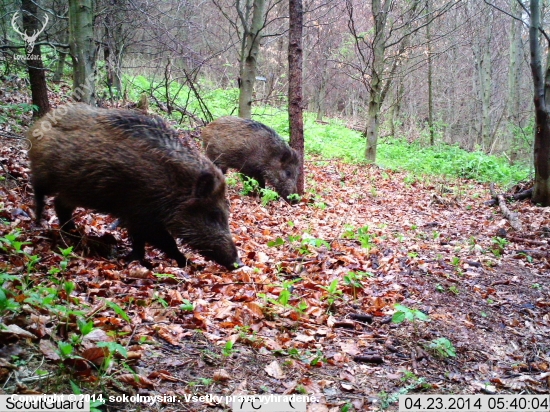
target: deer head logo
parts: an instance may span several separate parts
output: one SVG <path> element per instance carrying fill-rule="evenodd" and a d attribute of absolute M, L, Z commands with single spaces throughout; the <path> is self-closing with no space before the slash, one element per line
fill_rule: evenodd
<path fill-rule="evenodd" d="M 43 23 L 43 27 L 39 30 L 35 30 L 32 35 L 29 36 L 26 32 L 22 32 L 18 29 L 16 21 L 18 17 L 18 11 L 13 16 L 11 22 L 15 32 L 22 36 L 27 45 L 26 49 L 29 54 L 31 53 L 35 45 L 35 43 L 38 37 L 45 29 L 48 22 L 48 15 L 45 15 L 45 22 Z"/>

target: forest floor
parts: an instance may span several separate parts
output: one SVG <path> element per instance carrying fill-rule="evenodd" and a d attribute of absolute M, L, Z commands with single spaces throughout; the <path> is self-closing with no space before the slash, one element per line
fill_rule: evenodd
<path fill-rule="evenodd" d="M 106 396 L 167 395 L 175 397 L 153 405 L 121 402 L 113 397 L 106 410 L 228 410 L 227 406 L 208 399 L 188 399 L 189 395 L 307 394 L 316 396 L 320 403 L 308 405 L 308 411 L 340 411 L 351 405 L 357 410 L 397 410 L 398 394 L 471 394 L 550 393 L 550 208 L 538 208 L 527 201 L 508 204 L 523 224 L 522 232 L 512 230 L 498 208 L 484 204 L 491 198 L 488 185 L 442 177 L 416 177 L 406 173 L 313 158 L 305 162 L 307 194 L 297 206 L 276 201 L 264 206 L 258 197 L 241 196 L 239 185 L 229 187 L 231 230 L 245 266 L 231 273 L 187 250 L 196 265 L 180 269 L 155 248 L 146 249 L 153 271 L 122 261 L 130 246 L 123 228 L 112 228 L 114 218 L 78 209 L 74 218 L 84 237 L 76 245 L 61 236 L 50 201 L 41 227 L 33 223 L 34 211 L 25 141 L 0 138 L 0 203 L 0 274 L 6 294 L 0 305 L 12 298 L 12 307 L 0 306 L 0 323 L 9 328 L 0 332 L 0 393 L 70 393 L 69 379 L 88 393 Z M 400 314 L 412 317 L 396 324 Z M 65 248 L 74 244 L 74 254 Z"/>

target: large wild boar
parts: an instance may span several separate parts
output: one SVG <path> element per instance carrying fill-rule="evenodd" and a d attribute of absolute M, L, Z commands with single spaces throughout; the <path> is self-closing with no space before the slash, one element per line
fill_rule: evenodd
<path fill-rule="evenodd" d="M 228 168 L 233 168 L 246 175 L 257 180 L 261 188 L 265 187 L 266 182 L 272 185 L 280 196 L 286 199 L 290 194 L 295 193 L 300 163 L 299 156 L 274 130 L 256 121 L 229 116 L 220 118 L 207 125 L 202 132 L 203 145 L 209 158 L 226 173 Z"/>
<path fill-rule="evenodd" d="M 121 225 L 127 228 L 133 247 L 130 259 L 137 259 L 146 264 L 144 258 L 146 242 L 160 249 L 184 267 L 188 262 L 177 246 L 174 236 L 205 256 L 230 269 L 240 265 L 237 250 L 230 233 L 228 222 L 228 204 L 225 197 L 225 180 L 217 167 L 189 142 L 184 144 L 177 138 L 177 133 L 158 117 L 152 117 L 129 111 L 100 109 L 81 104 L 58 107 L 36 122 L 27 134 L 32 144 L 29 154 L 31 162 L 32 180 L 36 204 L 36 219 L 40 221 L 46 195 L 55 196 L 54 205 L 61 227 L 65 230 L 73 229 L 72 213 L 76 207 L 83 207 L 118 217 Z"/>

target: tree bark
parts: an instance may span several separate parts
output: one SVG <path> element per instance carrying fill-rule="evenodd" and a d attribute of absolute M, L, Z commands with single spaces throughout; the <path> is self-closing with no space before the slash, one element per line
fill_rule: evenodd
<path fill-rule="evenodd" d="M 374 163 L 376 159 L 380 109 L 382 102 L 382 77 L 384 69 L 385 37 L 386 20 L 388 13 L 388 8 L 392 1 L 386 1 L 383 7 L 380 0 L 372 0 L 372 14 L 374 23 L 373 56 L 371 71 L 371 78 L 369 102 L 367 116 L 367 124 L 365 132 L 366 140 L 365 158 L 368 163 Z"/>
<path fill-rule="evenodd" d="M 426 25 L 426 36 L 428 59 L 427 63 L 428 65 L 428 123 L 430 139 L 430 145 L 434 147 L 435 141 L 434 132 L 433 99 L 433 78 L 432 45 L 431 24 L 429 21 Z M 430 20 L 430 15 L 432 8 L 432 0 L 426 0 L 426 18 Z"/>
<path fill-rule="evenodd" d="M 304 191 L 304 172 L 303 168 L 304 150 L 303 115 L 303 98 L 302 93 L 303 67 L 302 44 L 303 14 L 303 9 L 302 0 L 289 0 L 289 17 L 290 21 L 288 58 L 289 62 L 289 88 L 288 92 L 289 108 L 290 138 L 290 144 L 298 153 L 301 161 L 301 165 L 297 183 L 297 190 L 299 195 L 303 195 Z"/>
<path fill-rule="evenodd" d="M 508 116 L 507 133 L 508 141 L 507 143 L 510 150 L 510 163 L 515 163 L 518 151 L 514 150 L 515 140 L 515 131 L 520 126 L 520 96 L 519 91 L 521 74 L 520 65 L 522 57 L 522 41 L 521 34 L 522 22 L 515 19 L 511 19 L 510 35 L 509 58 L 508 87 L 507 118 Z M 516 0 L 510 0 L 511 14 L 515 16 L 520 16 L 522 12 L 519 2 Z"/>
<path fill-rule="evenodd" d="M 473 50 L 475 59 L 476 77 L 474 81 L 474 86 L 479 103 L 478 128 L 477 144 L 485 150 L 488 151 L 491 146 L 492 133 L 491 108 L 492 80 L 491 49 L 493 10 L 491 6 L 485 5 L 480 2 L 479 5 L 485 13 L 482 14 L 486 17 L 482 28 L 480 28 L 479 35 L 474 38 Z M 478 7 L 475 3 L 471 3 L 473 7 Z"/>
<path fill-rule="evenodd" d="M 239 87 L 240 91 L 239 98 L 239 116 L 243 118 L 251 118 L 253 94 L 254 86 L 257 74 L 257 68 L 260 45 L 262 37 L 261 32 L 264 27 L 265 19 L 265 0 L 254 0 L 253 5 L 252 19 L 248 28 L 248 21 L 243 21 L 243 40 L 244 46 L 241 53 L 241 65 Z"/>
<path fill-rule="evenodd" d="M 530 5 L 530 10 L 531 14 L 530 19 L 529 37 L 531 60 L 530 64 L 531 66 L 534 88 L 535 121 L 536 121 L 534 148 L 534 160 L 535 178 L 532 201 L 543 206 L 550 206 L 550 120 L 546 102 L 547 98 L 547 93 L 549 89 L 546 85 L 550 85 L 550 68 L 546 66 L 546 78 L 543 73 L 542 62 L 542 52 L 539 40 L 539 32 L 541 28 L 541 5 L 539 0 L 531 0 Z M 546 64 L 550 64 L 549 58 Z"/>
<path fill-rule="evenodd" d="M 27 49 L 26 61 L 31 91 L 32 102 L 38 109 L 33 112 L 33 117 L 40 117 L 50 110 L 50 106 L 47 91 L 47 86 L 46 82 L 45 71 L 42 60 L 40 46 L 35 44 L 31 51 Z M 42 28 L 42 23 L 38 20 L 37 15 L 38 8 L 36 3 L 32 0 L 22 0 L 23 28 L 24 32 L 29 34 L 38 31 Z"/>
<path fill-rule="evenodd" d="M 93 13 L 92 0 L 69 0 L 69 42 L 71 55 L 73 62 L 73 98 L 77 101 L 81 101 L 94 106 L 96 101 L 95 94 L 95 69 L 96 55 L 97 51 L 94 42 Z"/>
<path fill-rule="evenodd" d="M 55 71 L 52 80 L 55 84 L 61 81 L 63 75 L 67 54 L 67 50 L 58 51 L 58 59 Z M 68 32 L 65 30 L 61 37 L 61 43 L 68 43 Z"/>

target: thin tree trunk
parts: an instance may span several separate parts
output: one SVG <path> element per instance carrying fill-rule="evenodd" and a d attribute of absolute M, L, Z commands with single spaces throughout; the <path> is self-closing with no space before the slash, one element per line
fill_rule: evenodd
<path fill-rule="evenodd" d="M 387 14 L 387 8 L 390 1 L 387 1 L 382 10 L 381 0 L 372 0 L 372 13 L 374 22 L 373 59 L 371 73 L 370 93 L 367 117 L 367 124 L 365 132 L 366 140 L 365 158 L 367 162 L 374 163 L 376 160 L 380 107 L 382 103 L 382 77 L 384 69 L 385 37 L 385 30 Z"/>
<path fill-rule="evenodd" d="M 39 117 L 50 111 L 50 106 L 48 98 L 45 72 L 42 60 L 40 46 L 36 45 L 29 51 L 27 48 L 27 57 L 26 61 L 29 77 L 32 99 L 32 104 L 39 108 L 33 114 L 34 117 Z M 42 27 L 42 23 L 38 20 L 37 15 L 38 8 L 36 3 L 32 0 L 22 0 L 23 29 L 25 33 L 31 33 L 38 32 Z"/>
<path fill-rule="evenodd" d="M 534 87 L 534 98 L 536 126 L 535 131 L 534 154 L 535 184 L 534 184 L 532 201 L 543 206 L 550 206 L 550 120 L 546 102 L 549 89 L 546 85 L 550 84 L 550 73 L 548 65 L 546 68 L 546 78 L 544 77 L 542 65 L 542 50 L 539 40 L 539 30 L 541 26 L 541 6 L 539 0 L 531 0 L 530 5 L 530 10 L 531 14 L 530 19 L 529 37 L 531 60 L 531 65 Z M 546 65 L 550 64 L 549 58 Z"/>
<path fill-rule="evenodd" d="M 95 84 L 94 77 L 96 53 L 96 48 L 94 43 L 93 20 L 93 13 L 92 0 L 69 0 L 69 40 L 71 56 L 73 61 L 73 95 L 75 100 L 84 102 L 94 106 L 95 103 Z"/>
<path fill-rule="evenodd" d="M 515 19 L 511 19 L 510 36 L 509 61 L 508 84 L 508 94 L 507 115 L 508 119 L 507 130 L 507 145 L 510 150 L 510 161 L 513 165 L 519 152 L 513 148 L 515 141 L 515 129 L 520 126 L 520 103 L 519 92 L 521 71 L 520 70 L 520 64 L 522 57 L 521 21 Z M 511 14 L 515 16 L 520 16 L 522 11 L 521 7 L 517 0 L 510 0 L 511 6 Z"/>
<path fill-rule="evenodd" d="M 434 146 L 435 142 L 434 133 L 434 125 L 433 118 L 434 120 L 433 111 L 433 73 L 432 50 L 432 45 L 431 24 L 429 21 L 426 26 L 426 38 L 427 42 L 428 64 L 428 123 L 430 139 L 430 145 Z M 432 0 L 426 0 L 426 18 L 430 20 L 430 15 L 432 8 Z"/>
<path fill-rule="evenodd" d="M 251 118 L 253 94 L 254 86 L 257 73 L 257 67 L 261 38 L 262 40 L 261 31 L 264 27 L 265 11 L 265 0 L 254 0 L 253 7 L 252 20 L 248 31 L 245 24 L 244 29 L 245 43 L 244 52 L 241 56 L 241 64 L 240 82 L 239 86 L 240 90 L 239 99 L 239 116 L 243 118 Z"/>
<path fill-rule="evenodd" d="M 489 12 L 488 21 L 484 24 L 486 24 L 484 35 L 482 41 L 482 60 L 480 65 L 481 75 L 482 110 L 482 145 L 487 151 L 491 147 L 492 131 L 491 106 L 492 82 L 491 42 L 492 36 L 492 8 L 490 8 Z"/>
<path fill-rule="evenodd" d="M 290 20 L 288 57 L 289 63 L 289 89 L 288 93 L 289 105 L 290 139 L 290 144 L 298 153 L 301 160 L 301 165 L 297 183 L 297 191 L 301 196 L 304 192 L 304 172 L 303 168 L 304 150 L 303 116 L 302 95 L 302 71 L 303 69 L 302 48 L 303 9 L 302 0 L 289 0 L 289 16 Z"/>
<path fill-rule="evenodd" d="M 67 54 L 67 50 L 62 50 L 64 51 L 58 51 L 58 59 L 53 77 L 52 76 L 52 81 L 56 83 L 60 82 L 62 78 L 64 70 Z M 67 43 L 68 41 L 68 32 L 65 31 L 62 36 L 61 41 L 63 43 Z"/>

